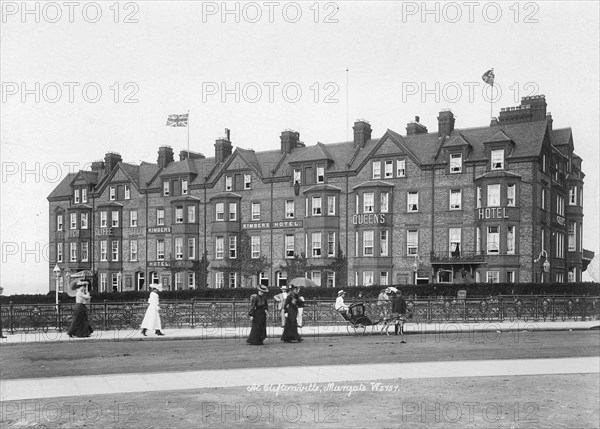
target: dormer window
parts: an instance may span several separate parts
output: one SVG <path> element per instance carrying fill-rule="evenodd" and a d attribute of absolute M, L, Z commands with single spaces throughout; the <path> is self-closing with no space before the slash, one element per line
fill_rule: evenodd
<path fill-rule="evenodd" d="M 461 173 L 462 171 L 462 154 L 451 154 L 450 157 L 450 173 Z"/>
<path fill-rule="evenodd" d="M 498 150 L 492 150 L 491 153 L 491 169 L 494 170 L 503 170 L 504 168 L 504 152 L 503 148 Z"/>
<path fill-rule="evenodd" d="M 233 189 L 233 183 L 232 176 L 226 176 L 225 179 L 225 191 L 232 191 Z"/>
<path fill-rule="evenodd" d="M 293 179 L 294 183 L 298 183 L 301 184 L 301 170 L 299 169 L 294 169 L 294 174 Z"/>
<path fill-rule="evenodd" d="M 316 172 L 317 176 L 316 179 L 317 183 L 324 183 L 324 167 L 320 166 L 318 166 Z"/>
<path fill-rule="evenodd" d="M 244 189 L 248 190 L 251 189 L 251 175 L 249 174 L 244 174 Z"/>
<path fill-rule="evenodd" d="M 373 167 L 373 179 L 380 179 L 381 177 L 381 162 L 379 161 L 374 161 L 372 165 Z"/>
<path fill-rule="evenodd" d="M 168 180 L 163 182 L 163 195 L 165 196 L 169 196 L 170 194 L 170 184 Z"/>
<path fill-rule="evenodd" d="M 187 195 L 188 193 L 188 180 L 186 179 L 182 179 L 181 185 L 182 195 Z"/>
<path fill-rule="evenodd" d="M 109 199 L 112 201 L 116 200 L 116 188 L 115 186 L 111 186 L 109 189 Z"/>

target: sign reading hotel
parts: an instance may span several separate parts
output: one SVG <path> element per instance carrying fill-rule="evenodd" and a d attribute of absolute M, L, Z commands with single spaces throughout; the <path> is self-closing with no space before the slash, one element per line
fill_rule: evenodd
<path fill-rule="evenodd" d="M 506 211 L 506 207 L 499 207 L 495 208 L 487 208 L 483 209 L 483 208 L 478 209 L 478 220 L 487 219 L 508 219 L 509 217 Z"/>
<path fill-rule="evenodd" d="M 386 222 L 386 214 L 382 213 L 371 213 L 367 214 L 356 214 L 352 216 L 352 220 L 354 225 L 370 224 L 382 224 Z"/>
<path fill-rule="evenodd" d="M 277 221 L 272 223 L 272 228 L 276 229 L 279 228 L 302 228 L 304 222 L 300 221 Z M 271 228 L 271 222 L 250 222 L 248 223 L 242 223 L 242 229 L 267 229 Z"/>

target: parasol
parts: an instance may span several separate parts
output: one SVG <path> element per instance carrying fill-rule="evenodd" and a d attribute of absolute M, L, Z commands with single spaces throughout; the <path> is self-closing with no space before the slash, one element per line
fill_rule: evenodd
<path fill-rule="evenodd" d="M 289 283 L 290 286 L 305 287 L 318 287 L 313 281 L 307 278 L 296 278 L 292 280 Z"/>

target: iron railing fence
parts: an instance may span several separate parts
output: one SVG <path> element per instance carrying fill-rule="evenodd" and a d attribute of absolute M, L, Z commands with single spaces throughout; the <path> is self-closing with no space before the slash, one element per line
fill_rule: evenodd
<path fill-rule="evenodd" d="M 415 323 L 447 323 L 521 321 L 579 321 L 600 320 L 600 296 L 521 296 L 457 299 L 459 298 L 407 299 L 409 321 Z M 160 311 L 161 321 L 164 328 L 172 329 L 183 328 L 226 328 L 245 327 L 249 325 L 248 313 L 249 305 L 247 301 L 216 301 L 189 300 L 185 301 L 162 301 Z M 74 304 L 59 304 L 58 308 L 53 304 L 8 304 L 1 307 L 2 327 L 9 333 L 38 331 L 45 332 L 50 330 L 65 331 L 71 322 Z M 148 304 L 141 302 L 111 302 L 105 301 L 88 304 L 88 317 L 95 330 L 139 329 Z M 306 299 L 303 314 L 304 325 L 318 326 L 347 324 L 334 309 L 334 299 Z M 384 311 L 389 312 L 389 303 L 382 307 L 375 300 L 364 300 L 366 315 L 376 322 Z M 268 317 L 268 325 L 280 326 L 280 313 L 271 306 Z"/>

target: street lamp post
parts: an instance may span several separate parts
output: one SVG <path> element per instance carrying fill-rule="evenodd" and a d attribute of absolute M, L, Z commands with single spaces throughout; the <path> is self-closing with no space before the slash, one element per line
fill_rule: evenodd
<path fill-rule="evenodd" d="M 61 271 L 61 270 L 57 263 L 54 268 L 53 270 L 55 277 L 55 298 L 56 310 L 58 314 L 59 308 L 59 286 L 58 288 L 59 282 L 59 278 Z"/>

